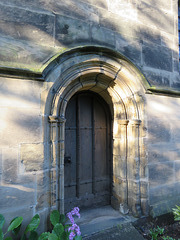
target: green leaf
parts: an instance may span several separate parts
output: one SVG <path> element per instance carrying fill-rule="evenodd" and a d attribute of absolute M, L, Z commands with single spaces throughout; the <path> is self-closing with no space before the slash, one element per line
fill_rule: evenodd
<path fill-rule="evenodd" d="M 22 222 L 23 221 L 23 217 L 18 217 L 13 220 L 8 228 L 7 232 L 14 230 L 14 229 L 19 227 L 19 226 Z"/>
<path fill-rule="evenodd" d="M 66 219 L 64 214 L 60 214 L 60 221 L 59 222 L 63 224 L 65 222 L 65 218 Z"/>
<path fill-rule="evenodd" d="M 50 216 L 50 220 L 53 226 L 54 226 L 58 223 L 60 222 L 60 215 L 59 211 L 55 210 L 51 212 Z"/>
<path fill-rule="evenodd" d="M 40 218 L 38 214 L 36 214 L 31 220 L 31 221 L 27 227 L 26 226 L 25 233 L 26 233 L 30 231 L 32 231 L 36 230 L 39 225 L 40 221 Z"/>
<path fill-rule="evenodd" d="M 21 223 L 18 227 L 13 230 L 12 229 L 13 234 L 17 236 L 21 228 L 21 224 L 22 225 Z"/>
<path fill-rule="evenodd" d="M 30 233 L 29 240 L 38 240 L 38 236 L 39 237 L 37 232 L 35 231 L 31 231 Z"/>
<path fill-rule="evenodd" d="M 1 213 L 0 215 L 0 228 L 3 228 L 4 222 L 5 224 L 5 219 L 3 215 Z"/>
<path fill-rule="evenodd" d="M 180 206 L 177 206 L 176 204 L 176 208 L 171 209 L 173 210 L 173 212 L 175 221 L 180 221 Z"/>
<path fill-rule="evenodd" d="M 49 232 L 45 232 L 43 233 L 39 236 L 38 240 L 47 240 L 50 234 Z"/>
<path fill-rule="evenodd" d="M 65 240 L 69 240 L 69 235 L 70 233 L 64 231 L 61 236 L 61 239 Z"/>
<path fill-rule="evenodd" d="M 81 236 L 77 236 L 76 235 L 75 240 L 82 240 L 82 237 Z"/>
<path fill-rule="evenodd" d="M 8 237 L 6 238 L 4 239 L 6 240 L 12 240 L 12 237 Z"/>
<path fill-rule="evenodd" d="M 13 234 L 16 235 L 19 233 L 20 229 L 22 224 L 21 223 L 18 227 L 12 230 Z M 13 219 L 10 223 L 11 224 L 16 218 L 17 220 L 17 217 Z"/>
<path fill-rule="evenodd" d="M 64 232 L 64 228 L 62 224 L 58 223 L 54 226 L 53 232 L 52 230 L 53 234 L 55 234 L 59 237 L 57 238 L 61 238 L 62 233 Z"/>
<path fill-rule="evenodd" d="M 59 240 L 57 236 L 55 234 L 51 233 L 48 238 L 48 240 Z"/>
<path fill-rule="evenodd" d="M 4 236 L 2 229 L 0 227 L 0 240 L 3 240 Z"/>

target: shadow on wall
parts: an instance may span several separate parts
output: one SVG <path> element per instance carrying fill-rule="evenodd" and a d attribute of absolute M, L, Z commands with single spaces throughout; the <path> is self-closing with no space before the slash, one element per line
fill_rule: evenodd
<path fill-rule="evenodd" d="M 54 55 L 67 49 L 78 46 L 89 45 L 100 45 L 113 48 L 126 56 L 137 66 L 141 68 L 148 67 L 150 70 L 143 69 L 152 85 L 156 85 L 170 87 L 170 74 L 174 71 L 178 72 L 178 45 L 176 31 L 172 26 L 174 26 L 174 10 L 178 6 L 171 1 L 164 1 L 162 6 L 162 0 L 140 1 L 133 3 L 128 3 L 124 0 L 119 1 L 115 0 L 111 2 L 110 1 L 78 0 L 75 2 L 71 0 L 66 1 L 44 0 L 28 1 L 24 0 L 20 3 L 15 0 L 2 0 L 0 4 L 1 8 L 0 13 L 0 18 L 1 22 L 0 27 L 1 36 L 0 41 L 0 64 L 11 67 L 27 68 L 31 70 L 39 70 L 46 61 Z M 164 75 L 152 70 L 152 69 L 167 71 Z"/>
<path fill-rule="evenodd" d="M 16 0 L 1 0 L 0 5 L 0 64 L 3 66 L 25 68 L 32 70 L 39 70 L 46 61 L 55 54 L 73 47 L 87 45 L 100 45 L 112 48 L 127 56 L 136 66 L 142 68 L 152 85 L 156 85 L 169 87 L 173 85 L 170 81 L 170 76 L 173 72 L 178 71 L 178 57 L 177 45 L 172 45 L 172 39 L 177 40 L 172 27 L 174 19 L 173 6 L 169 3 L 172 1 L 163 1 L 163 7 L 159 8 L 160 0 L 140 1 L 136 4 L 117 0 L 113 2 L 101 0 L 77 0 L 75 4 L 72 0 L 63 1 L 51 0 L 33 0 L 35 1 L 23 0 L 20 2 Z M 13 86 L 13 81 L 9 84 L 7 79 L 2 79 L 0 85 L 0 97 L 2 100 L 0 104 L 1 112 L 2 116 L 0 120 L 1 147 L 0 154 L 0 169 L 4 169 L 0 174 L 1 180 L 3 184 L 0 190 L 0 196 L 4 197 L 3 202 L 1 202 L 0 211 L 11 206 L 14 210 L 26 205 L 26 200 L 28 206 L 32 204 L 32 209 L 28 209 L 30 215 L 42 208 L 49 201 L 44 201 L 43 191 L 48 186 L 48 175 L 41 171 L 49 167 L 44 164 L 43 147 L 40 139 L 42 135 L 41 123 L 40 102 L 39 94 L 41 91 L 42 83 L 20 80 L 16 80 Z M 179 148 L 178 142 L 172 141 L 171 127 L 164 122 L 160 125 L 163 126 L 164 132 L 162 136 L 157 136 L 158 132 L 153 129 L 159 129 L 159 126 L 153 128 L 149 136 L 153 141 L 159 139 L 161 143 L 165 137 L 167 145 L 171 142 L 174 151 Z M 157 101 L 151 103 L 152 116 L 157 117 L 156 114 L 161 109 L 162 115 L 167 113 L 171 116 L 176 116 L 177 112 L 173 109 L 177 102 L 172 103 L 172 107 L 166 107 L 166 102 L 169 98 L 163 98 L 157 110 Z M 28 159 L 36 169 L 26 169 L 25 159 Z M 174 131 L 179 128 L 178 120 L 173 126 Z M 40 159 L 43 164 L 38 166 L 39 162 L 32 162 L 36 159 Z M 170 161 L 172 155 L 168 158 L 166 154 L 165 161 Z M 23 156 L 23 148 L 26 147 L 26 150 Z M 18 155 L 21 148 L 22 156 Z M 180 142 L 180 138 L 178 135 L 176 139 Z M 21 163 L 16 159 L 21 158 Z M 38 210 L 35 206 L 39 206 Z"/>
<path fill-rule="evenodd" d="M 27 219 L 34 215 L 36 211 L 40 211 L 42 208 L 46 208 L 48 204 L 48 194 L 49 190 L 48 187 L 49 175 L 48 166 L 43 165 L 48 162 L 44 160 L 44 147 L 42 141 L 42 118 L 40 110 L 40 94 L 42 86 L 42 82 L 38 82 L 23 80 L 13 80 L 5 78 L 2 78 L 0 82 L 0 108 L 1 112 L 0 125 L 0 140 L 1 138 L 0 150 L 0 213 L 4 213 L 8 221 L 14 216 L 18 216 L 20 211 Z M 47 195 L 43 195 L 45 191 Z"/>
<path fill-rule="evenodd" d="M 24 186 L 17 184 L 18 185 L 13 184 L 13 185 L 8 184 L 1 186 L 0 191 L 0 196 L 4 196 L 2 197 L 4 198 L 1 197 L 1 204 L 0 213 L 1 215 L 2 213 L 5 218 L 5 224 L 3 227 L 5 233 L 11 221 L 14 217 L 21 216 L 23 217 L 23 225 L 21 231 L 24 231 L 27 225 L 35 214 L 34 207 L 34 199 L 38 196 L 39 192 L 35 190 L 33 184 L 32 185 L 32 186 L 26 184 L 25 183 Z M 47 216 L 48 212 L 47 210 L 43 217 L 40 210 L 39 214 L 41 219 L 41 224 L 38 228 L 39 233 L 40 232 L 45 231 L 47 224 Z M 42 206 L 38 205 L 37 204 L 36 208 L 42 208 Z M 31 179 L 32 182 L 32 178 L 28 178 Z"/>

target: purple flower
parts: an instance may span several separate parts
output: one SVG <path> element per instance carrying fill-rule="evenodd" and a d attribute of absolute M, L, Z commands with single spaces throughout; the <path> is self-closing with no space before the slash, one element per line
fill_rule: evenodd
<path fill-rule="evenodd" d="M 80 219 L 79 208 L 77 207 L 75 207 L 71 212 L 67 213 L 67 217 L 68 217 L 72 225 L 72 226 L 68 228 L 68 232 L 71 232 L 69 236 L 69 240 L 73 240 L 73 239 L 76 235 L 80 236 L 81 234 L 79 226 L 76 224 L 75 224 L 73 216 L 74 215 L 78 216 Z"/>
<path fill-rule="evenodd" d="M 72 226 L 68 228 L 68 231 L 75 231 L 77 235 L 79 235 L 80 237 L 81 234 L 79 226 L 77 224 L 73 224 Z"/>
<path fill-rule="evenodd" d="M 73 232 L 71 232 L 69 236 L 69 240 L 73 240 L 73 238 L 77 235 Z"/>
<path fill-rule="evenodd" d="M 67 212 L 67 217 L 68 217 L 72 225 L 73 223 L 74 225 L 74 220 L 73 215 L 79 216 L 77 217 L 80 218 L 79 208 L 78 207 L 74 207 L 76 208 L 72 209 L 72 211 L 68 213 Z"/>
<path fill-rule="evenodd" d="M 75 215 L 79 217 L 80 218 L 79 208 L 77 207 L 76 207 L 71 211 L 72 215 Z"/>
<path fill-rule="evenodd" d="M 77 235 L 80 236 L 81 234 L 79 226 L 77 226 L 75 230 Z"/>
<path fill-rule="evenodd" d="M 68 217 L 72 225 L 73 223 L 74 225 L 74 218 L 72 217 L 72 213 L 70 211 L 68 214 L 67 212 L 67 217 Z"/>

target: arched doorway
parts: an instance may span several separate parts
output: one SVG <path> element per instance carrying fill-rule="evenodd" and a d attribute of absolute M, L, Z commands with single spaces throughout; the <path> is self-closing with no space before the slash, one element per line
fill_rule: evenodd
<path fill-rule="evenodd" d="M 83 91 L 75 94 L 69 101 L 67 105 L 65 117 L 66 118 L 65 129 L 65 154 L 64 161 L 65 201 L 65 211 L 68 211 L 78 205 L 81 209 L 107 205 L 110 204 L 111 198 L 112 169 L 111 138 L 111 118 L 109 108 L 105 101 L 95 93 Z"/>
<path fill-rule="evenodd" d="M 44 136 L 45 142 L 45 154 L 49 162 L 50 176 L 51 180 L 50 189 L 51 201 L 50 206 L 58 208 L 62 213 L 65 212 L 66 198 L 66 185 L 72 185 L 66 181 L 66 173 L 65 164 L 70 164 L 71 159 L 68 160 L 69 155 L 66 151 L 67 142 L 66 137 L 67 126 L 66 121 L 69 104 L 73 98 L 86 91 L 89 91 L 103 100 L 109 108 L 112 119 L 112 138 L 113 142 L 112 147 L 112 190 L 111 205 L 115 208 L 123 211 L 129 208 L 136 217 L 142 214 L 148 214 L 148 180 L 146 151 L 145 138 L 146 120 L 144 115 L 145 111 L 145 96 L 144 77 L 135 66 L 120 55 L 115 53 L 110 50 L 100 48 L 101 53 L 96 52 L 97 48 L 85 48 L 77 52 L 74 51 L 67 53 L 67 58 L 63 58 L 49 74 L 46 80 L 49 87 L 48 91 L 45 90 L 44 100 L 46 97 L 45 114 L 44 118 L 45 126 Z M 75 197 L 78 193 L 73 193 Z"/>

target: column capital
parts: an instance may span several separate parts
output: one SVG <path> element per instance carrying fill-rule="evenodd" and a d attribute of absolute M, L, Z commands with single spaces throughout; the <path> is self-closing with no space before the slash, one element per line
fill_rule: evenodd
<path fill-rule="evenodd" d="M 58 122 L 63 123 L 67 122 L 66 121 L 66 118 L 62 115 L 58 117 Z"/>
<path fill-rule="evenodd" d="M 124 119 L 121 119 L 117 120 L 118 124 L 121 125 L 128 125 L 129 121 L 130 120 Z"/>
<path fill-rule="evenodd" d="M 66 120 L 64 116 L 54 116 L 50 115 L 49 118 L 49 122 L 52 123 L 64 123 Z"/>
<path fill-rule="evenodd" d="M 133 120 L 129 120 L 129 124 L 132 125 L 138 125 L 138 127 L 141 123 L 141 120 L 137 119 L 131 119 Z"/>
<path fill-rule="evenodd" d="M 59 117 L 55 116 L 50 115 L 49 118 L 49 122 L 52 123 L 57 123 L 58 122 L 58 118 Z"/>

